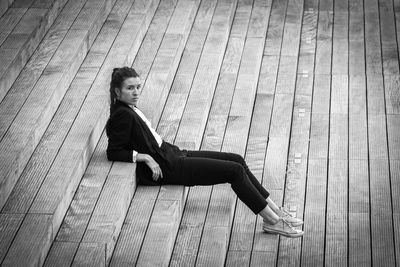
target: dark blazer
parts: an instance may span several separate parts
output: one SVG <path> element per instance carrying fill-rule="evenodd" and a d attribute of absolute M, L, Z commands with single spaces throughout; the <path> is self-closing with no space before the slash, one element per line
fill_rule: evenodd
<path fill-rule="evenodd" d="M 148 154 L 159 164 L 163 172 L 164 177 L 167 175 L 173 175 L 177 170 L 179 166 L 179 157 L 183 156 L 185 152 L 180 150 L 177 146 L 164 142 L 160 148 L 157 142 L 147 125 L 135 111 L 125 103 L 120 101 L 116 101 L 115 107 L 106 124 L 106 131 L 108 138 L 107 156 L 108 160 L 113 161 L 132 162 L 132 155 L 133 149 L 139 153 Z M 152 173 L 149 167 L 143 162 L 138 162 L 136 171 L 137 177 L 142 184 L 159 184 L 151 179 Z"/>

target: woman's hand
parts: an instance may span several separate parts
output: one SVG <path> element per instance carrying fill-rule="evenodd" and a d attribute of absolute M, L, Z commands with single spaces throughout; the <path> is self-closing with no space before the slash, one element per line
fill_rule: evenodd
<path fill-rule="evenodd" d="M 163 176 L 162 171 L 159 165 L 150 155 L 146 154 L 138 154 L 137 157 L 137 161 L 144 161 L 146 164 L 151 170 L 153 174 L 152 173 L 152 178 L 155 182 L 156 181 L 161 178 L 163 178 Z"/>

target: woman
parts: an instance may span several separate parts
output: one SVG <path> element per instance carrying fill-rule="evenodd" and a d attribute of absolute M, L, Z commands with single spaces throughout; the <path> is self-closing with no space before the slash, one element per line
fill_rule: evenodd
<path fill-rule="evenodd" d="M 114 68 L 110 85 L 110 116 L 106 126 L 108 139 L 107 158 L 112 161 L 137 162 L 137 167 L 136 171 L 139 184 L 154 185 L 172 184 L 189 186 L 202 185 L 211 185 L 228 182 L 241 201 L 245 203 L 255 214 L 259 214 L 264 219 L 263 230 L 269 233 L 275 233 L 290 237 L 301 237 L 304 232 L 293 227 L 302 225 L 303 221 L 292 216 L 283 209 L 278 207 L 269 197 L 269 193 L 264 189 L 251 172 L 242 157 L 238 154 L 208 151 L 193 151 L 181 150 L 176 146 L 162 140 L 145 116 L 137 107 L 138 102 L 141 91 L 141 82 L 139 76 L 134 69 L 128 67 Z"/>

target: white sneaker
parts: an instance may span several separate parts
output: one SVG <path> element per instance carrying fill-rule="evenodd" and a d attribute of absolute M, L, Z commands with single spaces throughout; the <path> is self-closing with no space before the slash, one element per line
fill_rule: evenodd
<path fill-rule="evenodd" d="M 275 224 L 271 224 L 265 221 L 264 220 L 263 226 L 263 230 L 268 233 L 279 234 L 287 237 L 294 238 L 300 237 L 304 235 L 304 231 L 295 228 L 288 222 L 283 218 L 280 218 L 278 222 Z"/>
<path fill-rule="evenodd" d="M 280 212 L 278 213 L 278 217 L 279 216 L 285 219 L 286 221 L 287 222 L 291 224 L 291 226 L 295 227 L 303 225 L 303 220 L 300 219 L 293 216 L 284 208 L 282 207 L 279 208 Z"/>

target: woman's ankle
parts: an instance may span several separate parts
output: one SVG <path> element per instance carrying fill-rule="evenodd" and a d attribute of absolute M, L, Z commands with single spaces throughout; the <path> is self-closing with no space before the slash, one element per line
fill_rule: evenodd
<path fill-rule="evenodd" d="M 279 222 L 280 216 L 279 216 L 267 205 L 259 214 L 264 220 L 266 223 L 271 224 L 277 224 L 275 223 Z"/>
<path fill-rule="evenodd" d="M 269 218 L 263 218 L 263 222 L 268 224 L 273 225 L 277 224 L 279 221 L 280 220 Z"/>

